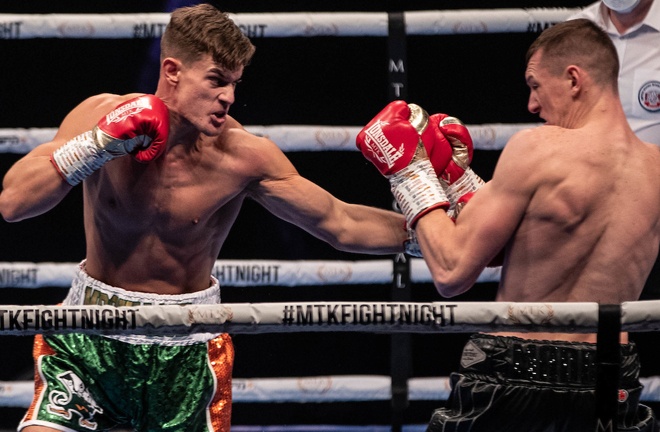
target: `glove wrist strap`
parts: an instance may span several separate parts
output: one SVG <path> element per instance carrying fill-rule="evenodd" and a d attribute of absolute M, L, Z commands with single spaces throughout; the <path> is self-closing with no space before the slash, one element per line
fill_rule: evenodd
<path fill-rule="evenodd" d="M 486 183 L 469 167 L 467 167 L 464 173 L 456 182 L 449 184 L 441 180 L 444 186 L 450 201 L 453 205 L 464 195 L 475 192 L 482 187 Z"/>
<path fill-rule="evenodd" d="M 96 136 L 95 130 L 88 131 L 72 139 L 52 153 L 50 159 L 58 172 L 64 180 L 72 186 L 75 186 L 101 167 L 108 161 L 114 158 L 114 156 L 99 146 L 95 138 Z"/>
<path fill-rule="evenodd" d="M 486 183 L 469 167 L 467 167 L 464 173 L 456 182 L 449 184 L 446 181 L 440 180 L 446 192 L 451 205 L 449 210 L 453 215 L 454 220 L 460 212 L 461 208 L 461 198 L 465 197 L 470 194 L 472 194 L 482 187 Z"/>
<path fill-rule="evenodd" d="M 410 227 L 414 227 L 417 221 L 422 215 L 431 210 L 440 207 L 445 208 L 449 207 L 449 202 L 446 194 L 436 175 L 432 165 L 428 159 L 424 159 L 413 162 L 409 165 L 389 178 L 392 192 L 401 209 Z"/>

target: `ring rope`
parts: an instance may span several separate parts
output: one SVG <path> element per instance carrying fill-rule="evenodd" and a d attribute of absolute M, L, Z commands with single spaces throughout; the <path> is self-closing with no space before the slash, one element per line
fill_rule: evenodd
<path fill-rule="evenodd" d="M 244 126 L 248 131 L 256 135 L 267 137 L 273 141 L 285 152 L 306 151 L 358 151 L 355 143 L 355 139 L 361 128 L 360 126 L 289 125 L 262 126 Z M 0 130 L 0 153 L 26 154 L 40 144 L 52 140 L 57 132 L 57 128 L 6 128 Z M 478 150 L 501 150 L 512 135 L 519 131 L 540 125 L 540 123 L 515 123 L 507 124 L 496 123 L 479 125 L 466 125 L 474 142 L 474 148 Z"/>
<path fill-rule="evenodd" d="M 222 286 L 246 287 L 267 286 L 312 286 L 358 284 L 390 284 L 393 278 L 394 264 L 392 260 L 334 261 L 302 260 L 217 260 L 211 274 L 217 278 Z M 16 288 L 69 287 L 80 264 L 74 263 L 60 263 L 0 262 L 0 288 Z M 432 278 L 429 269 L 422 258 L 411 258 L 411 278 L 413 282 L 420 283 L 431 282 Z M 484 270 L 478 279 L 477 283 L 494 282 L 500 281 L 501 267 L 492 267 Z"/>
<path fill-rule="evenodd" d="M 600 304 L 590 302 L 537 303 L 497 302 L 307 302 L 239 303 L 188 305 L 111 306 L 111 297 L 104 305 L 0 305 L 0 336 L 19 336 L 56 333 L 174 335 L 203 332 L 242 334 L 308 332 L 431 333 L 462 333 L 504 331 L 532 332 L 536 331 L 553 332 L 596 333 L 598 329 Z M 660 326 L 660 299 L 621 303 L 621 330 L 635 332 L 659 330 Z"/>
<path fill-rule="evenodd" d="M 160 37 L 170 17 L 170 13 L 138 13 L 134 14 L 0 14 L 0 39 L 63 38 L 87 38 L 143 39 Z M 524 9 L 485 9 L 414 11 L 404 12 L 407 35 L 450 35 L 463 34 L 536 32 L 568 18 L 583 8 L 528 8 Z M 317 13 L 243 13 L 229 15 L 248 37 L 298 37 L 335 36 L 339 37 L 388 36 L 388 18 L 386 12 L 321 12 Z"/>
<path fill-rule="evenodd" d="M 390 376 L 364 375 L 343 375 L 341 376 L 325 376 L 270 378 L 233 378 L 232 386 L 233 402 L 238 403 L 314 403 L 387 401 L 391 399 L 391 380 Z M 450 384 L 449 377 L 416 377 L 408 380 L 408 401 L 419 401 L 447 400 L 450 392 Z M 34 387 L 33 381 L 0 381 L 0 407 L 28 408 L 32 399 Z M 643 386 L 641 401 L 660 401 L 660 376 L 639 378 Z"/>

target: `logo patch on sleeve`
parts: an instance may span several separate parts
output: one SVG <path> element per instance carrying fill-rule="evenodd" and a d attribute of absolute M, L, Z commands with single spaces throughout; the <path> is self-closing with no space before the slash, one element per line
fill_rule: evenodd
<path fill-rule="evenodd" d="M 656 81 L 649 81 L 644 84 L 640 89 L 638 95 L 638 100 L 643 109 L 650 112 L 655 112 L 660 111 L 660 82 Z"/>

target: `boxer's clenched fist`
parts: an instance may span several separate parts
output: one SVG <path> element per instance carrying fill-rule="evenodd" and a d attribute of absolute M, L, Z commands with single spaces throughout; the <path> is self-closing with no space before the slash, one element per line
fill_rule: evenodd
<path fill-rule="evenodd" d="M 473 142 L 468 130 L 460 120 L 446 114 L 434 114 L 429 117 L 429 124 L 427 128 L 421 135 L 426 149 L 429 154 L 441 154 L 443 159 L 440 164 L 434 163 L 433 157 L 431 160 L 451 203 L 450 214 L 455 218 L 463 207 L 477 190 L 485 183 L 469 166 L 473 156 Z"/>
<path fill-rule="evenodd" d="M 449 202 L 423 146 L 420 135 L 425 131 L 428 125 L 428 114 L 418 106 L 401 101 L 396 101 L 389 104 L 360 131 L 355 143 L 365 157 L 373 163 L 383 175 L 389 179 L 392 192 L 409 224 L 412 228 L 421 216 L 434 208 L 449 208 Z"/>
<path fill-rule="evenodd" d="M 152 95 L 143 95 L 122 103 L 100 120 L 94 128 L 70 140 L 51 155 L 51 160 L 60 175 L 71 185 L 76 185 L 94 172 L 111 159 L 130 154 L 138 161 L 145 163 L 157 158 L 165 151 L 169 130 L 169 112 L 163 101 Z"/>

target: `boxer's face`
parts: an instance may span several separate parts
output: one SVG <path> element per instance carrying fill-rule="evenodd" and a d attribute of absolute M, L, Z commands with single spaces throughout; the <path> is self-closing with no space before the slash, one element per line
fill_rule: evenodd
<path fill-rule="evenodd" d="M 532 113 L 537 114 L 550 125 L 561 125 L 566 118 L 570 105 L 566 105 L 570 98 L 570 91 L 572 84 L 570 77 L 553 73 L 543 64 L 542 57 L 542 50 L 538 50 L 530 59 L 528 63 L 525 75 L 527 84 L 530 89 L 530 96 L 528 102 L 528 110 Z"/>
<path fill-rule="evenodd" d="M 221 131 L 226 121 L 228 110 L 235 100 L 235 89 L 242 76 L 243 71 L 242 67 L 234 71 L 230 71 L 213 62 L 210 56 L 205 56 L 198 60 L 187 64 L 181 63 L 177 86 L 177 112 L 192 124 L 201 132 L 210 136 L 217 136 Z"/>

